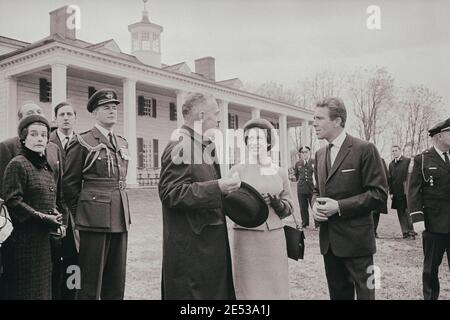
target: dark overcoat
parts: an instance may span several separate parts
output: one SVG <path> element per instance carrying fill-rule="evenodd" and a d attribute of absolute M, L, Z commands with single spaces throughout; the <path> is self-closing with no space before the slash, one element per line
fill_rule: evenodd
<path fill-rule="evenodd" d="M 231 268 L 231 262 L 225 215 L 222 209 L 222 194 L 217 181 L 220 177 L 220 170 L 218 165 L 212 164 L 213 152 L 209 145 L 202 141 L 202 137 L 196 134 L 188 126 L 182 126 L 179 137 L 169 142 L 163 153 L 159 192 L 162 203 L 163 219 L 162 299 L 235 299 Z"/>

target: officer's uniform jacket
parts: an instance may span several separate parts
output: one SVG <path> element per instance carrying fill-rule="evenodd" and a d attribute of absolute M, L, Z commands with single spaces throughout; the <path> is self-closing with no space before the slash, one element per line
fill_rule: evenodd
<path fill-rule="evenodd" d="M 298 189 L 298 193 L 303 194 L 312 194 L 314 189 L 314 183 L 313 179 L 314 173 L 314 166 L 312 160 L 308 160 L 305 165 L 304 160 L 299 160 L 295 165 L 295 176 L 297 180 Z"/>
<path fill-rule="evenodd" d="M 125 189 L 126 183 L 127 168 L 129 159 L 128 146 L 127 141 L 122 137 L 116 134 L 116 149 L 110 142 L 95 126 L 90 130 L 80 134 L 71 140 L 66 152 L 66 158 L 64 178 L 64 194 L 70 209 L 75 215 L 75 221 L 76 229 L 84 231 L 103 232 L 127 232 L 130 224 L 130 218 L 128 197 Z"/>
<path fill-rule="evenodd" d="M 440 156 L 434 146 L 415 157 L 413 166 L 410 174 L 410 178 L 408 188 L 408 201 L 410 212 L 413 222 L 425 220 L 425 230 L 437 233 L 450 233 L 450 166 L 445 164 L 444 160 Z"/>

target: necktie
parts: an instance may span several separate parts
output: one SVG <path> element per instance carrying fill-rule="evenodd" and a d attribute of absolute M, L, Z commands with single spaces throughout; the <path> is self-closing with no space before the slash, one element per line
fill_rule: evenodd
<path fill-rule="evenodd" d="M 449 154 L 449 152 L 445 152 L 443 153 L 444 157 L 444 160 L 447 166 L 450 166 L 450 162 L 448 154 Z"/>
<path fill-rule="evenodd" d="M 66 151 L 69 143 L 69 138 L 70 137 L 66 136 L 63 141 L 64 141 L 63 145 L 64 151 Z"/>
<path fill-rule="evenodd" d="M 327 147 L 326 152 L 326 176 L 328 177 L 329 174 L 331 170 L 331 149 L 333 145 L 331 142 Z"/>
<path fill-rule="evenodd" d="M 113 135 L 114 134 L 110 132 L 108 135 L 109 136 L 109 140 L 114 149 L 116 149 L 115 140 Z"/>

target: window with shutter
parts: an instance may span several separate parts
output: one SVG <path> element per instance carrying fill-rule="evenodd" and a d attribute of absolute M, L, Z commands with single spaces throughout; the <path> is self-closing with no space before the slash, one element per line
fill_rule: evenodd
<path fill-rule="evenodd" d="M 170 120 L 172 121 L 176 121 L 177 119 L 177 111 L 176 104 L 174 103 L 170 103 Z"/>
<path fill-rule="evenodd" d="M 233 128 L 238 129 L 239 125 L 238 127 L 238 115 L 235 115 L 235 127 Z"/>
<path fill-rule="evenodd" d="M 144 96 L 138 96 L 138 114 L 139 116 L 143 116 L 144 114 L 144 108 L 145 100 Z"/>
<path fill-rule="evenodd" d="M 39 92 L 40 102 L 51 102 L 51 83 L 44 78 L 40 78 L 39 81 Z"/>
<path fill-rule="evenodd" d="M 157 100 L 153 98 L 151 100 L 152 104 L 151 102 L 152 112 L 152 117 L 155 118 L 157 117 Z"/>
<path fill-rule="evenodd" d="M 137 164 L 138 168 L 144 168 L 144 143 L 143 138 L 137 138 Z"/>
<path fill-rule="evenodd" d="M 157 139 L 153 139 L 153 166 L 154 168 L 158 168 L 159 166 L 159 154 L 158 141 Z"/>

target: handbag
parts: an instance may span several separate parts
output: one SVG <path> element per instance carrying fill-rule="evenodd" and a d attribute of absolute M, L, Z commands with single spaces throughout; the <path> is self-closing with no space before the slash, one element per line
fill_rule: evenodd
<path fill-rule="evenodd" d="M 292 259 L 297 261 L 304 258 L 305 245 L 304 241 L 305 237 L 303 229 L 298 224 L 294 213 L 292 213 L 296 227 L 295 228 L 287 225 L 284 226 L 285 238 L 286 238 L 287 252 L 288 257 Z"/>
<path fill-rule="evenodd" d="M 11 234 L 13 230 L 13 226 L 7 209 L 6 205 L 4 205 L 4 200 L 0 198 L 0 247 L 6 240 Z"/>

